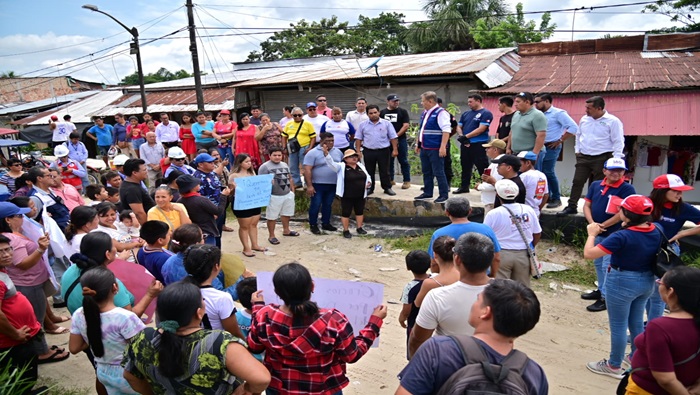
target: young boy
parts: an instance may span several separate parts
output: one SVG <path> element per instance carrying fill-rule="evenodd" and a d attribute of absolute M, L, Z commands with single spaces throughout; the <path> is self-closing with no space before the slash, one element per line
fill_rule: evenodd
<path fill-rule="evenodd" d="M 89 184 L 85 189 L 85 196 L 91 200 L 89 206 L 93 206 L 108 200 L 109 196 L 105 187 L 99 184 Z"/>
<path fill-rule="evenodd" d="M 266 211 L 267 225 L 269 235 L 268 241 L 274 245 L 281 244 L 275 235 L 275 228 L 277 219 L 281 217 L 283 229 L 283 236 L 299 236 L 298 232 L 293 231 L 289 229 L 290 219 L 294 214 L 295 206 L 295 196 L 293 188 L 294 183 L 291 174 L 290 169 L 287 164 L 283 162 L 283 152 L 281 147 L 271 147 L 268 152 L 270 157 L 270 160 L 262 164 L 258 172 L 259 175 L 268 174 L 274 174 L 272 192 Z"/>
<path fill-rule="evenodd" d="M 402 327 L 406 328 L 407 332 L 407 346 L 411 331 L 419 311 L 419 307 L 414 306 L 414 302 L 421 288 L 422 282 L 429 277 L 427 271 L 431 265 L 431 259 L 427 252 L 420 250 L 413 250 L 407 254 L 405 259 L 407 269 L 413 273 L 414 279 L 405 286 L 400 300 L 403 304 L 402 310 L 399 315 L 399 322 Z M 408 357 L 408 346 L 407 348 L 407 359 Z"/>
<path fill-rule="evenodd" d="M 167 259 L 173 254 L 165 248 L 168 244 L 170 239 L 170 229 L 167 223 L 155 220 L 151 220 L 144 223 L 141 227 L 140 232 L 140 237 L 147 243 L 137 252 L 137 259 L 138 263 L 146 268 L 158 281 L 165 282 L 161 270 L 161 269 Z"/>
<path fill-rule="evenodd" d="M 244 307 L 244 310 L 236 310 L 236 319 L 243 335 L 244 335 L 244 341 L 247 337 L 251 327 L 251 320 L 252 308 L 251 295 L 257 291 L 257 282 L 256 277 L 249 277 L 243 279 L 236 284 L 236 289 L 239 299 L 240 304 Z M 264 352 L 259 354 L 251 354 L 262 363 L 264 357 Z"/>
<path fill-rule="evenodd" d="M 69 136 L 69 141 L 62 144 L 67 147 L 69 151 L 68 157 L 73 160 L 79 163 L 85 171 L 85 175 L 81 178 L 83 190 L 89 183 L 87 176 L 87 172 L 86 161 L 88 157 L 88 152 L 84 144 L 80 141 L 81 137 L 81 133 L 73 131 Z"/>

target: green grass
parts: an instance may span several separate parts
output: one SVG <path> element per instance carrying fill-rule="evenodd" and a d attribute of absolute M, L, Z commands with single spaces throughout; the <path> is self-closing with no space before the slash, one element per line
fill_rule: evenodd
<path fill-rule="evenodd" d="M 296 194 L 295 199 L 295 212 L 298 216 L 302 213 L 308 213 L 308 212 L 310 205 L 310 199 L 306 193 L 305 192 L 301 194 Z"/>
<path fill-rule="evenodd" d="M 72 386 L 66 385 L 53 378 L 43 377 L 40 376 L 37 383 L 37 387 L 43 385 L 49 387 L 48 391 L 43 393 L 45 395 L 89 395 L 94 393 L 94 388 L 80 388 Z"/>
<path fill-rule="evenodd" d="M 568 269 L 560 272 L 548 272 L 543 275 L 543 279 L 558 281 L 569 284 L 576 284 L 591 287 L 597 279 L 593 262 L 588 260 L 581 264 L 570 264 Z"/>
<path fill-rule="evenodd" d="M 413 236 L 409 236 L 392 239 L 386 239 L 385 244 L 390 245 L 392 249 L 403 249 L 404 251 L 419 250 L 427 251 L 430 243 L 430 240 L 432 236 L 433 230 L 426 230 L 421 235 Z"/>
<path fill-rule="evenodd" d="M 700 251 L 691 251 L 693 252 L 683 253 L 681 254 L 681 258 L 688 266 L 693 267 L 700 268 Z"/>

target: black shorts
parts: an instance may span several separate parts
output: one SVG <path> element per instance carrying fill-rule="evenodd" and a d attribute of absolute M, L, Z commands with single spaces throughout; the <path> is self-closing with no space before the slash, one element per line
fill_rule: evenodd
<path fill-rule="evenodd" d="M 253 209 L 241 210 L 233 210 L 234 215 L 238 218 L 248 218 L 256 216 L 261 214 L 261 208 L 251 208 Z"/>
<path fill-rule="evenodd" d="M 349 198 L 341 197 L 341 217 L 349 218 L 354 209 L 355 216 L 362 216 L 364 211 L 366 199 L 364 197 L 360 198 Z"/>

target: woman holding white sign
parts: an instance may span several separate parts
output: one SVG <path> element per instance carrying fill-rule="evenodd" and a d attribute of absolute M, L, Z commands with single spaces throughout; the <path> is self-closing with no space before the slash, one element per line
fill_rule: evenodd
<path fill-rule="evenodd" d="M 321 394 L 342 394 L 342 389 L 348 385 L 349 381 L 345 374 L 347 363 L 355 363 L 366 353 L 377 337 L 387 312 L 386 306 L 380 305 L 375 308 L 366 326 L 355 337 L 349 319 L 338 310 L 320 308 L 311 300 L 314 284 L 309 271 L 299 263 L 288 263 L 278 268 L 273 275 L 274 290 L 284 303 L 280 306 L 275 304 L 264 305 L 262 290 L 252 294 L 253 312 L 248 341 L 249 350 L 255 353 L 265 351 L 264 363 L 273 377 L 265 394 L 278 395 L 290 393 Z"/>
<path fill-rule="evenodd" d="M 247 257 L 255 257 L 254 251 L 264 252 L 268 249 L 258 245 L 258 233 L 257 226 L 261 216 L 261 207 L 243 210 L 239 210 L 233 209 L 233 212 L 237 219 L 239 224 L 239 229 L 238 234 L 243 247 L 242 254 Z M 233 168 L 229 178 L 229 187 L 234 193 L 234 200 L 232 204 L 232 209 L 235 203 L 235 194 L 236 186 L 235 179 L 257 175 L 253 169 L 253 163 L 250 155 L 244 153 L 236 155 Z"/>

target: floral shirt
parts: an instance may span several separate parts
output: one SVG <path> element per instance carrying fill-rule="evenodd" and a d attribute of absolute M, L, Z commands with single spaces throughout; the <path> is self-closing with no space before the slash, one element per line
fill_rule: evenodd
<path fill-rule="evenodd" d="M 159 371 L 159 357 L 156 345 L 160 343 L 160 332 L 152 328 L 147 328 L 133 338 L 126 350 L 122 364 L 125 370 L 137 377 L 148 381 L 153 390 L 154 394 L 181 394 L 185 395 L 208 394 L 216 395 L 231 394 L 240 383 L 227 369 L 225 363 L 226 347 L 233 342 L 244 343 L 226 331 L 215 330 L 200 330 L 189 335 L 183 337 L 182 351 L 186 356 L 181 360 L 187 364 L 184 368 L 185 374 L 176 378 L 166 378 Z"/>
<path fill-rule="evenodd" d="M 265 132 L 261 141 L 260 140 L 261 150 L 262 157 L 269 158 L 269 149 L 272 147 L 283 147 L 282 142 L 282 136 L 277 124 L 273 123 L 271 128 Z"/>
<path fill-rule="evenodd" d="M 203 196 L 207 198 L 214 204 L 218 206 L 220 201 L 221 189 L 222 184 L 218 176 L 215 172 L 205 173 L 201 171 L 197 170 L 193 175 L 200 180 L 200 185 L 201 187 L 199 193 Z"/>

